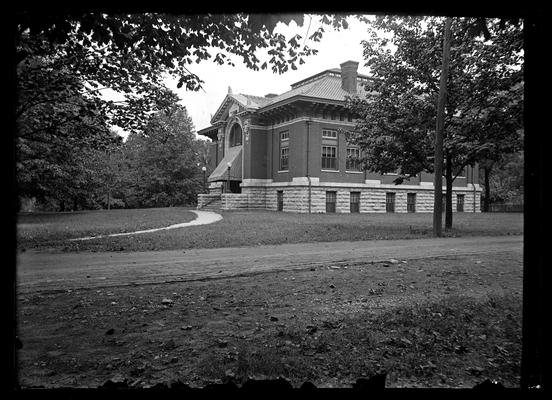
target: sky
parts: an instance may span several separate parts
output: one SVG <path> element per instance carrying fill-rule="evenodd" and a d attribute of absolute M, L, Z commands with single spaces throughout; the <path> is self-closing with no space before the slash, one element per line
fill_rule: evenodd
<path fill-rule="evenodd" d="M 350 60 L 359 61 L 359 73 L 368 74 L 362 58 L 363 50 L 360 40 L 367 39 L 367 25 L 352 17 L 348 19 L 349 25 L 348 29 L 336 31 L 329 27 L 325 27 L 325 32 L 320 42 L 306 41 L 306 45 L 319 51 L 317 55 L 306 57 L 303 65 L 297 65 L 297 70 L 290 70 L 282 74 L 274 74 L 271 69 L 256 71 L 249 69 L 238 59 L 234 60 L 235 66 L 219 65 L 210 60 L 187 66 L 189 70 L 197 75 L 204 81 L 203 89 L 196 92 L 188 91 L 184 88 L 177 89 L 177 79 L 166 79 L 165 84 L 181 98 L 180 104 L 186 107 L 197 131 L 210 125 L 211 114 L 214 114 L 224 99 L 230 86 L 233 93 L 240 93 L 258 96 L 264 96 L 269 93 L 281 94 L 291 89 L 291 84 L 327 69 L 339 67 L 341 63 Z M 311 36 L 320 25 L 317 17 L 313 16 L 309 27 L 309 17 L 306 15 L 304 25 L 299 27 L 292 21 L 289 26 L 281 23 L 276 27 L 277 31 L 289 37 L 297 33 L 301 35 L 304 41 L 307 36 Z M 124 136 L 124 132 L 118 132 Z"/>

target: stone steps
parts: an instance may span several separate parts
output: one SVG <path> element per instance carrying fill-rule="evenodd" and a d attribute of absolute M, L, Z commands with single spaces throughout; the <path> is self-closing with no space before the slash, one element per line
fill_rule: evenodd
<path fill-rule="evenodd" d="M 209 211 L 209 210 L 218 211 L 222 208 L 222 205 L 220 200 L 216 201 L 215 201 L 205 206 L 201 206 L 200 210 Z"/>

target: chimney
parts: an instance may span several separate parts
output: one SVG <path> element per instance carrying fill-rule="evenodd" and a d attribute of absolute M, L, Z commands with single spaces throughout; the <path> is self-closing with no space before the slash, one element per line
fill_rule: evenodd
<path fill-rule="evenodd" d="M 356 94 L 357 88 L 357 71 L 359 63 L 355 61 L 346 61 L 340 65 L 341 69 L 342 87 L 346 91 L 351 94 Z"/>

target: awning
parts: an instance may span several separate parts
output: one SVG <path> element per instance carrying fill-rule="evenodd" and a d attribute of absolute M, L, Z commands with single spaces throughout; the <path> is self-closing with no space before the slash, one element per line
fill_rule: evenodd
<path fill-rule="evenodd" d="M 230 147 L 222 160 L 215 169 L 208 179 L 209 182 L 219 181 L 223 181 L 228 179 L 228 163 L 231 162 L 230 175 L 230 180 L 242 180 L 242 150 L 241 146 L 237 146 L 233 147 Z"/>

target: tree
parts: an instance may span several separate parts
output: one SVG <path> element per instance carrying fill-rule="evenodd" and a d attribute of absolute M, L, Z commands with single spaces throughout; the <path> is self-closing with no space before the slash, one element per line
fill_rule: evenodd
<path fill-rule="evenodd" d="M 450 51 L 451 18 L 447 18 L 445 22 L 445 30 L 443 42 L 443 52 L 441 73 L 437 107 L 434 159 L 434 188 L 442 188 L 443 152 L 444 117 L 447 92 L 446 86 L 448 78 Z M 434 190 L 434 197 L 433 224 L 433 231 L 434 235 L 440 237 L 442 233 L 442 203 L 441 198 L 442 194 L 441 190 Z"/>
<path fill-rule="evenodd" d="M 22 197 L 37 195 L 43 199 L 61 194 L 53 186 L 66 187 L 66 182 L 72 174 L 70 155 L 86 148 L 93 152 L 112 145 L 109 127 L 116 126 L 134 133 L 142 132 L 152 113 L 169 110 L 179 98 L 163 84 L 164 77 L 170 76 L 179 78 L 178 87 L 184 86 L 190 90 L 199 90 L 202 82 L 200 77 L 189 71 L 188 65 L 210 59 L 219 64 L 234 64 L 234 58 L 239 58 L 250 68 L 255 69 L 271 67 L 274 72 L 282 73 L 303 63 L 305 56 L 317 53 L 302 42 L 299 35 L 288 38 L 273 31 L 278 22 L 288 23 L 295 20 L 300 26 L 303 22 L 303 15 L 256 15 L 240 14 L 218 15 L 176 15 L 149 13 L 137 14 L 109 14 L 89 12 L 59 14 L 22 12 L 17 15 L 15 26 L 15 68 L 17 73 L 16 134 L 16 151 L 18 159 L 17 179 Z M 338 16 L 322 21 L 337 28 L 346 27 L 345 17 Z M 313 41 L 319 41 L 324 29 L 320 28 L 310 36 Z M 103 94 L 112 90 L 121 96 L 117 101 L 109 98 Z M 258 57 L 261 51 L 268 53 L 263 59 Z"/>
<path fill-rule="evenodd" d="M 201 169 L 201 155 L 198 150 L 200 145 L 194 136 L 192 122 L 184 108 L 175 104 L 170 110 L 153 115 L 141 134 L 131 134 L 125 144 L 131 170 L 130 192 L 127 201 L 130 206 L 139 207 L 156 207 L 195 204 L 196 197 L 202 190 L 203 181 Z"/>
<path fill-rule="evenodd" d="M 404 17 L 377 17 L 369 40 L 364 41 L 364 56 L 375 78 L 368 87 L 370 93 L 366 99 L 353 98 L 348 101 L 349 108 L 359 117 L 352 137 L 366 153 L 363 160 L 369 170 L 385 173 L 399 169 L 400 174 L 395 183 L 400 183 L 423 171 L 432 173 L 434 157 L 433 145 L 436 122 L 439 73 L 442 55 L 443 22 L 438 18 Z M 495 152 L 505 152 L 521 146 L 523 91 L 523 63 L 521 31 L 514 22 L 503 25 L 499 20 L 487 21 L 486 29 L 493 34 L 489 40 L 474 36 L 474 26 L 479 28 L 479 21 L 465 18 L 454 18 L 452 25 L 450 71 L 447 84 L 447 103 L 445 107 L 443 148 L 446 189 L 446 228 L 452 227 L 452 182 L 467 165 L 472 165 Z M 381 32 L 387 33 L 383 38 Z"/>
<path fill-rule="evenodd" d="M 489 211 L 488 204 L 493 203 L 507 203 L 522 204 L 524 191 L 524 156 L 522 151 L 517 153 L 509 154 L 504 155 L 501 160 L 492 163 L 493 175 L 485 173 L 479 178 L 483 178 L 482 185 L 485 189 L 484 194 L 484 204 L 488 205 L 484 210 Z"/>
<path fill-rule="evenodd" d="M 274 72 L 282 73 L 305 62 L 303 58 L 317 52 L 302 43 L 300 34 L 289 38 L 273 31 L 277 23 L 296 21 L 300 26 L 303 22 L 303 15 L 250 15 L 246 14 L 210 15 L 176 15 L 151 13 L 110 15 L 95 13 L 52 15 L 20 13 L 17 23 L 16 48 L 16 65 L 31 68 L 36 72 L 54 73 L 39 86 L 27 81 L 25 74 L 19 76 L 20 88 L 34 91 L 38 100 L 20 103 L 17 112 L 17 117 L 23 117 L 37 101 L 57 104 L 63 96 L 48 96 L 50 86 L 62 86 L 72 93 L 78 89 L 86 99 L 101 105 L 101 111 L 110 125 L 116 125 L 128 131 L 140 131 L 150 113 L 169 108 L 175 101 L 175 95 L 163 85 L 163 80 L 168 74 L 179 79 L 178 87 L 184 86 L 190 90 L 199 90 L 202 82 L 199 76 L 189 71 L 188 65 L 210 59 L 219 64 L 234 64 L 234 58 L 239 57 L 246 66 L 255 70 L 271 67 Z M 125 97 L 120 101 L 106 101 L 101 93 L 107 89 L 114 90 Z M 323 20 L 339 28 L 346 25 L 345 17 L 336 17 Z M 65 75 L 58 76 L 58 71 L 69 71 L 72 79 L 69 85 Z M 320 40 L 322 33 L 320 29 L 310 36 L 314 40 Z M 258 58 L 260 51 L 267 51 L 266 60 Z M 61 85 L 58 78 L 63 78 Z"/>

